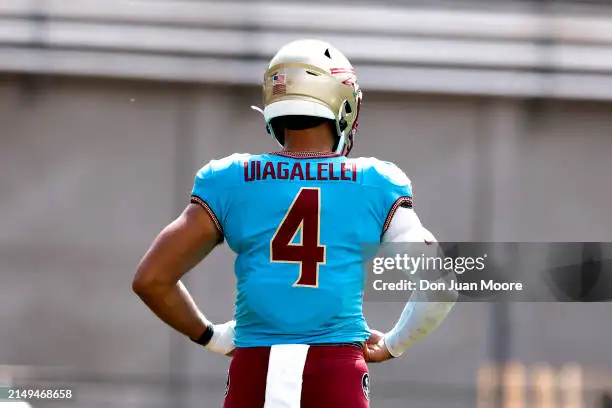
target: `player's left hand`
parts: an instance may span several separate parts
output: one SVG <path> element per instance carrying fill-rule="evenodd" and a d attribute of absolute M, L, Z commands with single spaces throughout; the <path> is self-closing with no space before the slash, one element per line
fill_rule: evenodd
<path fill-rule="evenodd" d="M 367 363 L 378 363 L 386 361 L 394 358 L 390 353 L 387 348 L 384 342 L 384 334 L 381 332 L 376 330 L 372 330 L 370 338 L 366 342 L 364 349 L 364 357 Z"/>

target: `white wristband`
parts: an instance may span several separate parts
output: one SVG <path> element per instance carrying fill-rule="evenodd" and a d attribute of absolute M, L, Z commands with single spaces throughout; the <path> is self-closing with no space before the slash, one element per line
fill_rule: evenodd
<path fill-rule="evenodd" d="M 210 341 L 205 347 L 206 349 L 216 353 L 225 355 L 232 351 L 235 347 L 234 343 L 236 322 L 233 320 L 225 323 L 214 325 L 214 334 Z"/>

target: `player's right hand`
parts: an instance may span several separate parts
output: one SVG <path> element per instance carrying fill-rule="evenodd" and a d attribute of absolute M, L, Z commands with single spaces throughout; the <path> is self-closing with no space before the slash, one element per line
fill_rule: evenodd
<path fill-rule="evenodd" d="M 233 320 L 225 323 L 214 325 L 214 333 L 212 338 L 209 343 L 205 347 L 206 349 L 215 353 L 225 355 L 231 355 L 235 348 L 234 342 L 235 334 L 235 326 L 236 322 Z"/>

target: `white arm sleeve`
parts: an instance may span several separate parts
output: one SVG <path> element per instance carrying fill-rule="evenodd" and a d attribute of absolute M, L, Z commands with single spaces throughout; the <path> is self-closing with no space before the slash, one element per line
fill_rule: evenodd
<path fill-rule="evenodd" d="M 388 227 L 383 236 L 383 242 L 391 243 L 396 242 L 400 243 L 405 242 L 423 242 L 423 238 L 421 234 L 424 230 L 431 235 L 430 239 L 435 239 L 432 234 L 423 227 L 421 221 L 415 211 L 410 208 L 399 207 L 395 212 Z"/>
<path fill-rule="evenodd" d="M 390 353 L 395 357 L 402 355 L 406 350 L 425 337 L 439 326 L 449 313 L 457 298 L 457 292 L 450 290 L 445 291 L 413 292 L 408 302 L 405 306 L 399 319 L 391 331 L 385 334 L 384 341 Z M 383 236 L 383 243 L 393 243 L 424 242 L 428 244 L 434 244 L 436 240 L 432 233 L 423 227 L 421 222 L 414 210 L 400 207 L 393 216 L 389 227 Z M 419 274 L 408 274 L 409 278 L 415 280 Z"/>

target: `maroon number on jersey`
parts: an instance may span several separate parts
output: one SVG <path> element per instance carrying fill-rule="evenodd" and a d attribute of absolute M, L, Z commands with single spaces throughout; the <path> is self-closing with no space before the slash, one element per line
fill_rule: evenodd
<path fill-rule="evenodd" d="M 297 263 L 300 267 L 300 276 L 293 286 L 301 286 L 318 287 L 318 273 L 319 265 L 325 263 L 325 246 L 320 245 L 320 217 L 321 211 L 320 188 L 302 188 L 298 193 L 271 241 L 271 262 L 280 262 Z M 298 244 L 292 242 L 301 231 L 301 239 Z"/>

